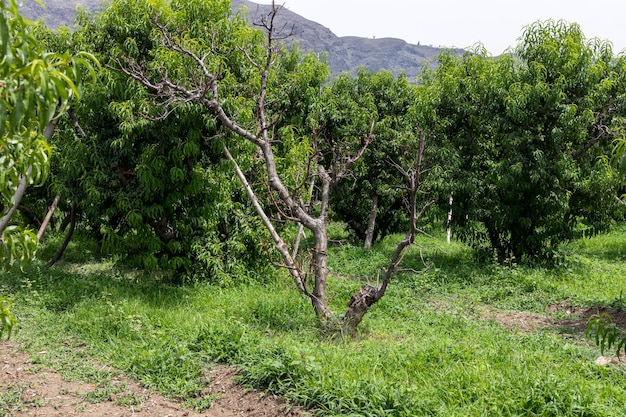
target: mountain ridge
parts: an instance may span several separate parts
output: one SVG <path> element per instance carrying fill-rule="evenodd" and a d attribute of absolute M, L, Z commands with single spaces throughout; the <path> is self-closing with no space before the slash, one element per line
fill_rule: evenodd
<path fill-rule="evenodd" d="M 413 80 L 421 71 L 424 65 L 435 65 L 435 59 L 441 48 L 431 46 L 410 44 L 399 38 L 377 38 L 373 39 L 355 36 L 338 36 L 325 26 L 297 14 L 282 6 L 277 17 L 279 26 L 287 27 L 295 33 L 288 42 L 298 42 L 302 51 L 312 51 L 317 54 L 326 54 L 331 73 L 335 76 L 344 72 L 355 73 L 360 66 L 372 71 L 391 70 L 396 74 L 403 73 Z M 42 18 L 49 28 L 55 29 L 62 25 L 71 26 L 76 13 L 76 6 L 82 6 L 92 13 L 98 11 L 106 0 L 45 0 L 45 10 L 34 1 L 27 2 L 20 7 L 22 14 L 31 20 Z M 235 12 L 243 7 L 247 8 L 248 21 L 253 22 L 271 11 L 271 5 L 258 4 L 248 0 L 231 0 L 231 6 Z M 461 54 L 465 51 L 461 49 L 454 49 L 454 53 Z"/>
<path fill-rule="evenodd" d="M 435 63 L 435 59 L 442 49 L 430 46 L 410 44 L 399 38 L 377 38 L 373 39 L 355 36 L 338 37 L 329 29 L 320 24 L 305 18 L 283 7 L 278 14 L 278 25 L 287 24 L 294 29 L 295 33 L 293 40 L 298 42 L 303 50 L 307 51 L 311 50 L 318 54 L 327 53 L 331 71 L 334 75 L 344 72 L 355 73 L 359 66 L 363 66 L 369 70 L 376 71 L 385 69 L 392 71 L 396 74 L 403 72 L 412 80 L 422 71 L 423 65 Z M 233 9 L 243 6 L 248 8 L 248 19 L 253 22 L 256 16 L 266 14 L 271 10 L 271 5 L 260 5 L 247 0 L 232 0 Z M 466 51 L 460 49 L 454 49 L 455 54 L 461 54 Z"/>

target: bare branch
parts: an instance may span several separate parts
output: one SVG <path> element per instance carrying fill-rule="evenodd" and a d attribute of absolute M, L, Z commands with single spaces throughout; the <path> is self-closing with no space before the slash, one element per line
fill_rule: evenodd
<path fill-rule="evenodd" d="M 37 240 L 41 240 L 49 223 L 52 216 L 54 212 L 55 211 L 60 199 L 60 195 L 57 194 L 54 199 L 37 233 Z"/>
<path fill-rule="evenodd" d="M 360 159 L 363 155 L 369 146 L 375 138 L 374 134 L 373 134 L 375 126 L 375 120 L 372 120 L 369 133 L 366 136 L 362 145 L 356 153 L 352 156 L 343 157 L 337 158 L 345 160 L 343 163 L 339 162 L 336 165 L 332 181 L 333 184 L 337 184 L 341 179 L 345 177 L 352 165 Z"/>
<path fill-rule="evenodd" d="M 28 183 L 26 177 L 30 176 L 32 171 L 31 166 L 27 170 L 26 176 L 20 175 L 18 181 L 18 186 L 14 194 L 13 201 L 13 205 L 5 215 L 0 220 L 0 245 L 2 242 L 1 238 L 2 234 L 8 226 L 11 219 L 15 212 L 16 212 L 21 200 L 25 194 Z"/>
<path fill-rule="evenodd" d="M 254 207 L 275 243 L 275 246 L 281 255 L 284 263 L 282 266 L 288 269 L 299 291 L 307 296 L 311 297 L 311 295 L 305 286 L 301 271 L 297 266 L 289 251 L 287 246 L 274 227 L 271 221 L 262 208 L 254 192 L 248 182 L 245 176 L 225 145 L 223 149 L 225 155 L 233 164 L 235 171 Z"/>
<path fill-rule="evenodd" d="M 160 23 L 157 15 L 155 18 L 155 24 L 160 30 L 167 47 L 172 50 L 180 53 L 189 57 L 196 62 L 196 63 L 200 68 L 203 74 L 206 78 L 209 85 L 217 78 L 206 68 L 205 59 L 214 51 L 212 49 L 202 57 L 198 57 L 195 53 L 183 46 L 182 43 L 177 41 L 172 38 L 168 30 Z"/>

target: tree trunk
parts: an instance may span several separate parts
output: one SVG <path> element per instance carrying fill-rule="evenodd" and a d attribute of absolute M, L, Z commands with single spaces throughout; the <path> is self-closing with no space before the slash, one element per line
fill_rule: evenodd
<path fill-rule="evenodd" d="M 176 237 L 176 232 L 169 224 L 168 220 L 165 216 L 161 216 L 160 220 L 154 220 L 150 222 L 150 224 L 158 238 L 164 243 L 167 244 Z"/>
<path fill-rule="evenodd" d="M 453 210 L 452 208 L 453 204 L 453 196 L 454 195 L 450 194 L 449 199 L 449 209 L 447 218 L 446 231 L 446 240 L 448 244 L 451 242 L 451 226 Z"/>
<path fill-rule="evenodd" d="M 372 245 L 373 241 L 377 212 L 378 204 L 378 195 L 374 194 L 372 201 L 371 211 L 369 215 L 368 226 L 367 232 L 364 244 L 364 249 L 370 249 Z"/>
<path fill-rule="evenodd" d="M 27 177 L 31 175 L 32 171 L 32 167 L 28 167 L 27 171 L 25 176 L 20 176 L 18 180 L 18 186 L 14 195 L 13 202 L 13 206 L 9 210 L 5 216 L 0 219 L 0 237 L 8 225 L 12 217 L 19 206 L 28 185 Z M 43 135 L 46 141 L 50 141 L 59 119 L 57 118 L 50 121 L 44 130 Z M 0 238 L 0 244 L 2 242 Z"/>
<path fill-rule="evenodd" d="M 313 253 L 312 266 L 315 280 L 313 293 L 311 298 L 313 306 L 317 316 L 325 323 L 330 317 L 330 311 L 327 305 L 327 286 L 328 270 L 327 263 L 328 255 L 327 251 L 328 247 L 328 240 L 325 221 L 320 221 L 318 227 L 312 231 L 315 245 Z"/>
<path fill-rule="evenodd" d="M 300 223 L 298 227 L 298 231 L 295 239 L 294 242 L 291 255 L 293 259 L 296 259 L 298 254 L 299 248 L 301 241 L 302 237 L 306 236 L 305 235 L 304 230 L 304 226 Z"/>
<path fill-rule="evenodd" d="M 359 292 L 352 296 L 348 304 L 348 308 L 344 316 L 343 323 L 344 328 L 351 333 L 355 331 L 370 307 L 383 297 L 393 274 L 396 273 L 405 254 L 405 249 L 413 244 L 417 230 L 417 221 L 435 201 L 429 201 L 424 204 L 419 213 L 417 211 L 417 197 L 419 193 L 420 195 L 422 167 L 425 145 L 425 138 L 423 134 L 419 136 L 419 144 L 416 157 L 412 167 L 408 171 L 396 164 L 394 164 L 399 171 L 403 174 L 407 182 L 407 188 L 409 192 L 409 227 L 406 236 L 397 246 L 393 254 L 380 287 L 376 288 L 368 284 L 364 285 Z"/>
<path fill-rule="evenodd" d="M 46 263 L 46 269 L 52 266 L 59 260 L 60 260 L 70 242 L 74 232 L 76 223 L 77 205 L 73 202 L 70 214 L 70 227 L 62 244 L 52 259 Z"/>
<path fill-rule="evenodd" d="M 28 219 L 32 225 L 38 229 L 41 227 L 42 222 L 34 212 L 29 208 L 25 206 L 20 204 L 18 207 L 18 209 L 22 215 Z"/>
<path fill-rule="evenodd" d="M 14 195 L 13 200 L 13 206 L 9 210 L 5 216 L 0 219 L 0 237 L 3 233 L 8 226 L 11 219 L 18 207 L 20 202 L 24 195 L 27 187 L 27 181 L 25 176 L 20 176 L 18 180 L 18 186 Z M 26 174 L 28 177 L 33 170 L 29 167 Z M 0 241 L 1 244 L 1 238 Z"/>
<path fill-rule="evenodd" d="M 380 297 L 378 297 L 379 289 L 368 284 L 365 284 L 360 291 L 351 297 L 348 303 L 348 308 L 344 316 L 344 327 L 351 333 L 355 332 L 360 323 L 370 307 L 377 302 Z"/>
<path fill-rule="evenodd" d="M 38 231 L 37 236 L 38 240 L 41 240 L 51 218 L 57 206 L 60 199 L 60 195 L 56 195 L 48 211 L 46 216 L 43 221 Z"/>

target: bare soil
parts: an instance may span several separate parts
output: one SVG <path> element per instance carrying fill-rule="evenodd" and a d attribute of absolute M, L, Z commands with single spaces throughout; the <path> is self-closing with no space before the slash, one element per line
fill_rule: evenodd
<path fill-rule="evenodd" d="M 216 398 L 211 407 L 201 412 L 196 412 L 183 407 L 181 403 L 150 391 L 112 369 L 113 385 L 120 389 L 111 390 L 111 394 L 102 399 L 102 394 L 94 384 L 63 380 L 59 374 L 36 366 L 30 362 L 28 354 L 21 351 L 15 342 L 1 342 L 0 347 L 0 416 L 14 416 L 63 417 L 67 416 L 148 417 L 239 417 L 243 416 L 256 417 L 302 417 L 311 415 L 300 408 L 291 406 L 274 395 L 247 390 L 233 380 L 237 370 L 231 367 L 219 366 L 209 371 L 208 375 L 210 382 L 206 392 Z"/>
<path fill-rule="evenodd" d="M 531 333 L 542 328 L 553 328 L 562 329 L 564 337 L 577 337 L 586 330 L 589 321 L 593 316 L 604 315 L 609 316 L 615 325 L 626 330 L 626 312 L 617 309 L 602 307 L 587 307 L 577 308 L 565 301 L 547 306 L 548 317 L 529 312 L 513 312 L 493 310 L 486 314 L 487 318 L 494 320 L 505 327 L 515 329 L 524 333 Z M 609 366 L 622 367 L 626 366 L 626 354 L 622 351 L 618 356 L 611 351 L 595 358 L 595 364 L 601 366 Z"/>
<path fill-rule="evenodd" d="M 584 332 L 592 316 L 599 315 L 608 315 L 617 326 L 626 330 L 626 312 L 615 309 L 600 307 L 584 307 L 578 308 L 573 306 L 565 300 L 558 303 L 552 304 L 547 307 L 548 316 L 527 312 L 513 312 L 497 310 L 491 310 L 486 314 L 487 318 L 492 319 L 504 326 L 510 328 L 514 328 L 526 333 L 530 333 L 542 328 L 552 328 L 557 327 L 579 332 Z"/>

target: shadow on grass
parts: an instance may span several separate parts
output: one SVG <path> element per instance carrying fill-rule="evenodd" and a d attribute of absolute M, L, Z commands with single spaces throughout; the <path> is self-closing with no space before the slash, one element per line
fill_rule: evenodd
<path fill-rule="evenodd" d="M 592 257 L 596 259 L 611 262 L 622 262 L 626 261 L 626 239 L 616 240 L 618 239 L 602 239 L 601 244 L 594 244 L 593 246 L 584 248 L 584 253 L 588 256 Z"/>
<path fill-rule="evenodd" d="M 90 271 L 89 264 L 82 265 L 64 264 L 62 268 L 54 267 L 46 270 L 41 263 L 35 263 L 23 271 L 16 271 L 9 274 L 4 282 L 5 287 L 12 293 L 27 301 L 37 303 L 52 311 L 60 312 L 68 310 L 80 303 L 90 300 L 109 297 L 113 299 L 127 300 L 138 299 L 147 304 L 156 307 L 172 307 L 180 303 L 181 298 L 190 293 L 191 289 L 186 287 L 165 284 L 150 280 L 136 281 L 137 274 L 130 274 L 112 264 L 95 264 L 94 270 Z"/>

